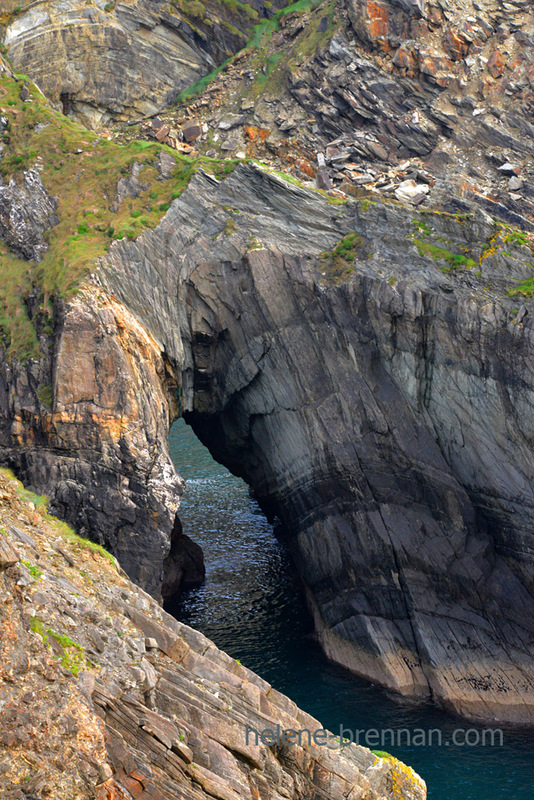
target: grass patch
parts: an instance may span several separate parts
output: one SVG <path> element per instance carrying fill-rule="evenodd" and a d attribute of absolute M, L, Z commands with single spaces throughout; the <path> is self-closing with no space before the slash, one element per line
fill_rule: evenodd
<path fill-rule="evenodd" d="M 266 87 L 282 58 L 282 54 L 266 54 L 265 49 L 273 33 L 280 29 L 280 23 L 284 16 L 294 13 L 305 13 L 320 5 L 323 0 L 297 0 L 279 10 L 270 18 L 262 20 L 252 28 L 249 38 L 241 52 L 251 50 L 258 50 L 258 58 L 252 61 L 251 68 L 260 70 L 255 82 L 257 88 Z M 318 34 L 319 19 L 315 20 L 309 28 L 304 37 L 299 37 L 299 46 L 294 54 L 302 57 L 315 51 L 322 41 L 330 37 L 333 32 L 333 15 L 334 1 L 328 7 L 329 24 L 326 31 Z M 214 70 L 187 88 L 178 95 L 177 100 L 178 105 L 186 103 L 199 94 L 232 62 L 232 56 Z M 237 12 L 251 20 L 258 19 L 258 12 L 246 4 L 233 0 L 218 0 L 226 7 L 233 12 Z M 239 33 L 230 23 L 226 22 L 225 28 L 232 28 Z"/>
<path fill-rule="evenodd" d="M 43 516 L 64 540 L 70 542 L 77 550 L 88 549 L 104 558 L 116 567 L 115 557 L 110 553 L 101 545 L 84 538 L 75 533 L 73 529 L 65 522 L 50 514 L 44 512 Z M 0 468 L 0 472 L 6 480 L 13 481 L 17 484 L 17 493 L 22 500 L 33 502 L 38 509 L 40 506 L 43 512 L 50 501 L 48 497 L 43 495 L 38 495 L 26 489 L 10 469 L 4 468 Z"/>
<path fill-rule="evenodd" d="M 446 273 L 456 269 L 471 269 L 479 265 L 479 260 L 476 260 L 471 257 L 467 248 L 465 248 L 463 253 L 455 253 L 450 251 L 446 248 L 434 244 L 426 239 L 433 237 L 435 232 L 433 228 L 429 227 L 424 216 L 413 219 L 413 231 L 409 236 L 416 246 L 421 257 L 429 257 L 436 261 L 443 260 L 449 265 L 439 268 Z M 440 242 L 445 241 L 443 237 L 437 237 Z M 425 239 L 420 237 L 428 237 Z"/>
<path fill-rule="evenodd" d="M 101 545 L 83 537 L 75 533 L 73 529 L 66 523 L 50 515 L 49 520 L 62 538 L 66 541 L 73 545 L 73 549 L 78 551 L 83 549 L 92 551 L 92 552 L 101 556 L 114 566 L 116 566 L 115 557 L 110 553 Z"/>
<path fill-rule="evenodd" d="M 343 237 L 331 251 L 326 251 L 320 254 L 320 268 L 327 278 L 336 282 L 340 282 L 349 278 L 354 272 L 354 263 L 357 258 L 368 257 L 369 255 L 364 246 L 364 238 L 359 234 L 354 232 Z"/>
<path fill-rule="evenodd" d="M 203 77 L 190 86 L 179 94 L 177 98 L 177 104 L 181 104 L 186 103 L 196 96 L 202 93 L 207 86 L 228 66 L 232 59 L 231 57 L 222 62 L 222 64 L 213 70 L 207 75 Z"/>
<path fill-rule="evenodd" d="M 51 409 L 53 400 L 52 391 L 52 387 L 44 385 L 38 390 L 38 397 L 40 401 L 46 408 Z"/>
<path fill-rule="evenodd" d="M 389 759 L 394 758 L 392 755 L 385 751 L 377 750 L 371 750 L 372 754 L 378 757 L 378 758 L 382 758 Z"/>
<path fill-rule="evenodd" d="M 0 468 L 0 472 L 6 480 L 15 482 L 17 485 L 17 493 L 22 500 L 26 502 L 31 502 L 38 508 L 45 509 L 49 502 L 49 498 L 46 496 L 36 494 L 24 488 L 23 484 L 19 481 L 11 470 L 7 468 Z"/>
<path fill-rule="evenodd" d="M 22 563 L 29 571 L 31 575 L 35 580 L 39 580 L 43 573 L 42 569 L 36 565 L 26 560 L 21 559 L 20 563 Z"/>
<path fill-rule="evenodd" d="M 52 649 L 55 653 L 55 658 L 59 659 L 62 666 L 77 677 L 80 671 L 86 668 L 89 664 L 84 651 L 83 647 L 71 639 L 69 636 L 57 633 L 50 628 L 46 629 L 44 622 L 37 614 L 30 620 L 30 630 L 39 635 L 48 649 Z"/>
<path fill-rule="evenodd" d="M 526 280 L 521 283 L 517 286 L 507 291 L 508 296 L 515 297 L 522 296 L 520 297 L 530 298 L 534 297 L 534 277 Z"/>
<path fill-rule="evenodd" d="M 460 268 L 470 269 L 477 266 L 479 262 L 463 254 L 453 253 L 444 248 L 436 246 L 430 243 L 417 238 L 413 236 L 413 241 L 417 248 L 420 256 L 424 257 L 429 255 L 434 261 L 443 260 L 449 264 L 449 267 L 443 267 L 441 271 L 449 271 L 452 269 L 462 269 Z"/>

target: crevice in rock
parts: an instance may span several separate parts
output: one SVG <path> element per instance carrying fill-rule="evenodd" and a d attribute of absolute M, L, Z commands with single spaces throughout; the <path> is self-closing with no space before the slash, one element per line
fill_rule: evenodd
<path fill-rule="evenodd" d="M 178 515 L 176 515 L 171 537 L 169 553 L 163 562 L 163 579 L 161 592 L 164 601 L 172 601 L 182 590 L 194 588 L 202 584 L 205 577 L 205 566 L 202 548 L 183 532 L 182 525 Z"/>

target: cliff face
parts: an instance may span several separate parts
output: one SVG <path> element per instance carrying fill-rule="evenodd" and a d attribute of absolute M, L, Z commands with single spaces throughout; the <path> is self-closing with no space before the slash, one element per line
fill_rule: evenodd
<path fill-rule="evenodd" d="M 207 125 L 210 131 L 196 143 L 199 150 L 215 153 L 229 145 L 224 130 L 230 122 L 233 147 L 277 164 L 302 180 L 316 179 L 322 188 L 333 186 L 348 193 L 366 185 L 384 196 L 393 195 L 405 179 L 418 184 L 410 199 L 462 213 L 477 205 L 501 220 L 532 231 L 534 220 L 531 156 L 534 139 L 532 112 L 534 101 L 534 24 L 529 3 L 480 0 L 473 9 L 460 0 L 415 2 L 400 0 L 340 0 L 321 4 L 304 15 L 291 15 L 271 37 L 264 37 L 258 47 L 240 55 L 210 86 L 210 104 L 202 96 L 176 112 L 180 115 L 193 115 Z"/>
<path fill-rule="evenodd" d="M 10 441 L 9 453 L 3 453 L 17 473 L 30 476 L 33 486 L 54 488 L 54 505 L 56 512 L 93 540 L 106 542 L 135 580 L 158 596 L 161 588 L 163 559 L 167 556 L 170 536 L 184 484 L 169 463 L 167 444 L 169 418 L 175 411 L 172 405 L 172 386 L 167 386 L 166 366 L 159 347 L 126 309 L 107 297 L 82 293 L 70 304 L 59 328 L 56 347 L 45 364 L 10 367 L 4 363 L 0 380 L 2 401 L 4 442 Z"/>
<path fill-rule="evenodd" d="M 184 345 L 182 400 L 187 419 L 217 458 L 246 479 L 284 520 L 313 606 L 321 641 L 330 656 L 365 676 L 417 698 L 429 697 L 467 716 L 532 723 L 533 698 L 531 609 L 532 421 L 531 329 L 528 316 L 519 321 L 504 287 L 530 274 L 523 245 L 509 241 L 502 256 L 494 245 L 496 229 L 483 214 L 467 219 L 438 214 L 417 215 L 390 204 L 349 203 L 341 208 L 252 167 L 242 167 L 221 184 L 199 175 L 154 233 L 115 248 L 97 276 L 103 287 L 129 306 L 170 354 L 178 352 L 177 331 Z M 436 262 L 436 248 L 445 241 L 460 257 L 476 259 L 480 270 L 451 268 L 445 248 Z M 157 297 L 177 297 L 177 313 L 161 312 Z M 157 265 L 149 281 L 143 281 L 140 266 Z"/>
<path fill-rule="evenodd" d="M 219 650 L 207 638 L 167 616 L 150 596 L 128 581 L 111 556 L 75 536 L 66 526 L 46 516 L 43 504 L 2 471 L 0 475 L 0 701 L 3 719 L 0 734 L 0 793 L 15 800 L 31 797 L 67 797 L 71 800 L 125 800 L 132 797 L 154 800 L 188 800 L 296 797 L 304 800 L 319 795 L 333 799 L 350 793 L 361 800 L 388 800 L 401 794 L 409 800 L 425 800 L 426 784 L 411 770 L 394 759 L 377 758 L 369 750 L 355 745 L 340 747 L 309 746 L 305 735 L 301 744 L 271 747 L 246 736 L 246 725 L 262 731 L 277 723 L 285 729 L 318 731 L 322 726 L 263 680 Z"/>
<path fill-rule="evenodd" d="M 109 124 L 118 119 L 133 119 L 156 112 L 172 103 L 180 92 L 208 73 L 245 43 L 251 28 L 266 11 L 262 2 L 245 14 L 242 8 L 214 0 L 208 0 L 206 5 L 198 0 L 168 3 L 163 0 L 140 0 L 120 2 L 73 0 L 41 0 L 37 2 L 20 2 L 5 10 L 3 42 L 17 72 L 29 73 L 60 110 L 76 117 L 92 128 Z"/>
<path fill-rule="evenodd" d="M 330 656 L 366 677 L 417 699 L 428 698 L 469 717 L 533 724 L 532 441 L 532 241 L 524 231 L 492 222 L 476 201 L 451 214 L 446 183 L 431 192 L 427 209 L 417 210 L 425 198 L 417 162 L 413 167 L 419 194 L 403 205 L 393 175 L 394 192 L 353 199 L 357 178 L 342 191 L 321 192 L 254 165 L 185 160 L 158 145 L 119 148 L 82 134 L 68 121 L 40 106 L 36 90 L 23 102 L 24 80 L 2 84 L 11 100 L 2 107 L 9 124 L 2 183 L 4 239 L 19 256 L 33 257 L 15 248 L 23 221 L 40 249 L 33 264 L 7 254 L 2 323 L 5 351 L 0 388 L 0 456 L 32 487 L 51 495 L 53 507 L 82 531 L 112 549 L 130 575 L 157 597 L 163 582 L 168 593 L 184 579 L 185 551 L 175 513 L 183 486 L 167 455 L 168 426 L 180 409 L 216 457 L 251 484 L 264 504 L 279 514 L 287 528 L 323 646 Z M 29 171 L 16 166 L 31 161 L 23 137 L 41 137 L 38 112 L 46 115 L 50 139 L 31 138 L 31 146 L 46 147 L 50 158 L 38 167 L 33 196 L 42 213 L 28 214 L 22 198 Z M 33 349 L 21 359 L 19 328 L 32 334 Z M 331 163 L 344 164 L 349 156 L 341 149 L 324 151 Z M 327 60 L 349 66 L 331 39 Z M 263 136 L 253 127 L 247 133 L 253 148 Z M 59 169 L 69 180 L 53 183 Z M 220 130 L 234 130 L 231 117 Z M 4 189 L 13 171 L 14 189 Z M 89 185 L 80 203 L 75 193 Z M 168 557 L 172 532 L 176 550 Z"/>

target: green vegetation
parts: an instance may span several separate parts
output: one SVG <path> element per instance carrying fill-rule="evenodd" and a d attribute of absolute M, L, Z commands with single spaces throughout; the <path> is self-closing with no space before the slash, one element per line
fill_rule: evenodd
<path fill-rule="evenodd" d="M 0 468 L 0 472 L 6 480 L 13 481 L 17 483 L 17 493 L 22 500 L 26 502 L 32 502 L 38 509 L 45 510 L 50 498 L 44 496 L 38 495 L 24 488 L 22 484 L 15 476 L 11 469 L 5 468 Z"/>
<path fill-rule="evenodd" d="M 350 277 L 354 272 L 354 261 L 358 258 L 365 258 L 369 256 L 369 252 L 366 252 L 364 245 L 364 240 L 360 234 L 354 232 L 347 235 L 340 240 L 332 251 L 326 251 L 320 254 L 320 266 L 321 270 L 329 280 L 340 282 Z"/>
<path fill-rule="evenodd" d="M 252 28 L 249 38 L 242 51 L 256 51 L 249 67 L 257 72 L 252 92 L 252 96 L 263 90 L 276 91 L 286 69 L 290 69 L 293 62 L 317 51 L 321 45 L 330 39 L 336 27 L 334 17 L 335 1 L 331 0 L 321 10 L 321 15 L 316 15 L 306 27 L 305 31 L 299 36 L 288 54 L 276 53 L 268 53 L 268 48 L 272 34 L 280 29 L 281 22 L 285 16 L 295 13 L 306 13 L 321 5 L 324 0 L 298 0 L 277 11 L 270 18 L 262 20 Z M 177 99 L 178 104 L 186 103 L 205 89 L 232 61 L 231 56 L 214 70 L 180 93 Z M 232 11 L 238 11 L 250 20 L 259 18 L 257 12 L 249 6 L 234 0 L 217 0 Z M 222 21 L 223 26 L 235 34 L 242 33 L 227 21 Z M 327 16 L 328 23 L 325 30 L 319 31 L 322 16 Z M 173 0 L 173 3 L 187 13 L 182 7 L 188 0 Z M 196 16 L 203 16 L 197 12 Z"/>
<path fill-rule="evenodd" d="M 6 468 L 0 468 L 0 473 L 8 480 L 16 482 L 17 486 L 17 492 L 22 500 L 29 502 L 33 502 L 36 507 L 41 509 L 46 520 L 51 523 L 58 533 L 64 540 L 69 542 L 77 549 L 87 549 L 103 557 L 115 566 L 115 558 L 101 545 L 84 538 L 75 533 L 69 525 L 53 516 L 46 513 L 46 507 L 49 502 L 49 497 L 38 495 L 24 488 L 22 484 L 15 476 L 12 471 Z"/>
<path fill-rule="evenodd" d="M 526 298 L 530 298 L 534 297 L 534 277 L 526 280 L 521 283 L 517 286 L 513 288 L 508 291 L 508 295 L 514 297 L 521 296 Z"/>
<path fill-rule="evenodd" d="M 413 231 L 409 236 L 416 246 L 421 257 L 431 257 L 434 261 L 444 260 L 448 265 L 439 268 L 444 272 L 449 272 L 453 269 L 459 269 L 463 268 L 468 269 L 478 266 L 479 262 L 471 257 L 467 249 L 460 253 L 454 253 L 443 247 L 434 244 L 420 237 L 430 237 L 434 235 L 434 229 L 429 227 L 425 218 L 422 216 L 413 220 Z M 438 237 L 441 242 L 444 237 Z"/>
<path fill-rule="evenodd" d="M 39 580 L 43 573 L 42 569 L 36 565 L 26 560 L 21 559 L 20 563 L 24 564 L 29 571 L 31 575 L 35 580 Z"/>
<path fill-rule="evenodd" d="M 38 397 L 40 401 L 45 407 L 51 409 L 53 400 L 52 391 L 52 387 L 44 385 L 38 390 Z"/>
<path fill-rule="evenodd" d="M 230 218 L 226 221 L 224 232 L 225 237 L 226 236 L 230 236 L 236 232 L 236 223 L 234 219 Z"/>
<path fill-rule="evenodd" d="M 439 267 L 443 272 L 448 273 L 455 269 L 468 269 L 479 268 L 474 274 L 478 279 L 482 277 L 481 267 L 486 259 L 495 254 L 524 261 L 524 252 L 512 252 L 513 248 L 527 248 L 534 256 L 534 235 L 499 222 L 494 222 L 494 234 L 484 243 L 475 243 L 471 250 L 465 246 L 461 252 L 452 252 L 446 248 L 435 244 L 428 240 L 432 237 L 440 243 L 449 243 L 445 236 L 435 236 L 435 230 L 428 224 L 432 214 L 447 217 L 456 223 L 467 224 L 473 217 L 469 214 L 448 214 L 431 210 L 420 211 L 418 218 L 413 219 L 413 231 L 408 235 L 416 246 L 421 257 L 431 257 L 434 261 L 444 260 L 448 266 Z M 522 296 L 526 298 L 534 297 L 534 276 L 507 291 L 508 296 Z M 534 269 L 534 264 L 527 262 L 526 263 Z"/>
<path fill-rule="evenodd" d="M 393 756 L 385 751 L 377 750 L 371 750 L 372 754 L 380 758 L 393 758 Z"/>
<path fill-rule="evenodd" d="M 180 93 L 177 98 L 177 103 L 180 104 L 187 102 L 200 93 L 219 75 L 219 73 L 225 69 L 231 61 L 231 58 L 227 58 L 222 64 L 207 75 L 203 77 Z"/>
<path fill-rule="evenodd" d="M 58 224 L 46 233 L 48 249 L 39 263 L 29 262 L 15 256 L 0 241 L 0 347 L 7 351 L 8 358 L 36 358 L 40 357 L 38 333 L 51 333 L 54 324 L 52 298 L 57 297 L 68 299 L 74 294 L 87 274 L 106 252 L 114 239 L 135 239 L 145 230 L 154 228 L 168 209 L 173 199 L 179 197 L 198 168 L 222 177 L 232 171 L 238 162 L 199 157 L 195 159 L 181 156 L 163 144 L 134 140 L 123 146 L 99 136 L 52 109 L 38 89 L 30 84 L 30 99 L 24 104 L 19 99 L 20 90 L 27 81 L 25 75 L 12 79 L 4 75 L 0 78 L 3 112 L 9 119 L 4 157 L 0 162 L 0 176 L 5 180 L 21 181 L 23 170 L 33 166 L 39 153 L 42 160 L 41 180 L 49 194 L 58 198 Z M 119 177 L 129 174 L 135 163 L 141 165 L 140 182 L 147 187 L 136 199 L 126 198 L 116 213 L 110 210 Z M 177 163 L 169 178 L 162 181 L 158 166 L 161 151 L 167 151 Z M 31 320 L 25 302 L 36 289 L 40 294 L 40 305 Z M 40 392 L 40 400 L 46 406 L 51 406 L 52 396 L 45 389 Z"/>
<path fill-rule="evenodd" d="M 107 551 L 103 546 L 88 539 L 82 537 L 75 533 L 69 525 L 53 516 L 48 518 L 64 540 L 72 544 L 75 550 L 80 550 L 85 549 L 101 556 L 110 562 L 114 567 L 116 563 L 112 554 Z"/>
<path fill-rule="evenodd" d="M 477 261 L 463 254 L 453 253 L 444 248 L 438 247 L 422 240 L 414 237 L 413 242 L 417 247 L 420 257 L 429 256 L 434 260 L 445 260 L 449 265 L 449 267 L 441 267 L 442 271 L 447 272 L 453 269 L 465 268 L 470 269 L 478 265 Z"/>
<path fill-rule="evenodd" d="M 82 647 L 68 636 L 57 633 L 50 628 L 46 629 L 44 623 L 40 617 L 36 615 L 30 620 L 30 630 L 41 637 L 46 647 L 53 650 L 56 658 L 60 660 L 62 666 L 77 677 L 80 671 L 85 668 L 89 663 Z"/>
<path fill-rule="evenodd" d="M 252 34 L 245 48 L 256 51 L 250 63 L 251 68 L 257 72 L 253 86 L 248 93 L 252 98 L 262 93 L 277 94 L 285 83 L 287 72 L 293 70 L 301 60 L 318 51 L 324 44 L 330 40 L 337 26 L 334 0 L 323 4 L 321 0 L 299 0 L 280 10 L 271 18 L 263 21 L 253 29 Z M 270 42 L 273 33 L 277 31 L 284 16 L 295 13 L 306 13 L 317 9 L 317 13 L 313 15 L 303 30 L 296 38 L 289 49 L 286 48 L 283 52 L 269 52 Z M 325 16 L 327 21 L 326 27 L 320 24 Z"/>
<path fill-rule="evenodd" d="M 365 213 L 370 207 L 378 205 L 378 202 L 366 198 L 360 201 L 360 208 L 361 212 Z"/>

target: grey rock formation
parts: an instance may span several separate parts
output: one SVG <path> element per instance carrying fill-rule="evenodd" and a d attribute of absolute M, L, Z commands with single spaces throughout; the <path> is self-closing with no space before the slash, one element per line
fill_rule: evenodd
<path fill-rule="evenodd" d="M 95 0 L 89 5 L 83 0 L 39 0 L 35 2 L 23 1 L 5 24 L 3 42 L 17 72 L 31 73 L 32 77 L 64 113 L 75 116 L 94 129 L 117 119 L 125 119 L 152 114 L 172 103 L 180 92 L 208 73 L 246 41 L 248 32 L 260 15 L 248 16 L 214 3 L 205 23 L 205 6 L 200 2 L 188 4 L 194 12 L 189 18 L 166 0 L 136 0 L 132 2 L 110 2 Z M 215 24 L 223 18 L 227 25 Z M 260 14 L 265 9 L 259 3 Z"/>
<path fill-rule="evenodd" d="M 54 342 L 51 410 L 38 408 L 36 394 L 44 379 L 32 366 L 2 367 L 2 456 L 27 482 L 52 496 L 54 508 L 84 532 L 109 546 L 133 578 L 158 595 L 182 486 L 168 457 L 166 439 L 180 393 L 185 416 L 216 458 L 250 483 L 263 503 L 275 510 L 286 525 L 324 649 L 334 659 L 367 678 L 420 700 L 430 697 L 465 716 L 530 724 L 534 722 L 532 520 L 533 507 L 531 315 L 517 315 L 505 287 L 531 276 L 530 252 L 518 238 L 496 244 L 494 226 L 483 212 L 468 218 L 406 210 L 396 203 L 336 202 L 249 165 L 240 167 L 222 183 L 200 172 L 155 230 L 113 244 L 89 283 L 65 308 Z M 351 243 L 345 257 L 336 254 L 340 240 Z"/>
<path fill-rule="evenodd" d="M 39 261 L 47 248 L 44 233 L 57 223 L 57 201 L 49 196 L 43 185 L 38 170 L 23 171 L 21 182 L 12 178 L 8 183 L 0 182 L 0 237 L 13 252 L 29 260 Z"/>
<path fill-rule="evenodd" d="M 165 577 L 174 585 L 183 562 L 168 550 L 183 486 L 167 455 L 168 428 L 180 408 L 214 456 L 248 481 L 259 497 L 285 522 L 325 652 L 359 674 L 419 700 L 431 698 L 446 707 L 473 718 L 534 724 L 533 400 L 531 299 L 518 311 L 507 289 L 532 277 L 532 249 L 525 234 L 494 225 L 483 209 L 471 214 L 420 213 L 391 201 L 348 201 L 299 188 L 251 165 L 240 167 L 222 183 L 200 172 L 154 231 L 113 243 L 76 298 L 60 305 L 53 339 L 42 362 L 2 364 L 0 387 L 0 457 L 32 486 L 51 495 L 54 508 L 84 533 L 109 546 L 131 576 L 158 597 Z M 325 151 L 330 174 L 350 158 L 396 164 L 418 155 L 442 182 L 429 195 L 451 211 L 468 211 L 464 195 L 505 220 L 533 228 L 531 203 L 507 195 L 508 177 L 496 168 L 510 160 L 526 178 L 533 131 L 528 119 L 531 41 L 499 26 L 494 3 L 484 4 L 475 36 L 461 28 L 461 3 L 423 22 L 396 4 L 353 1 L 338 35 L 287 81 L 295 106 L 286 108 L 281 126 L 312 114 L 323 141 L 338 137 Z M 123 105 L 114 110 L 104 98 L 103 110 L 122 115 L 131 102 L 131 82 L 112 89 Z M 30 60 L 32 38 L 11 28 L 11 46 Z M 482 191 L 466 179 L 466 171 L 475 181 L 492 169 L 499 192 Z M 406 181 L 432 183 L 419 161 Z M 502 40 L 516 56 L 506 79 Z M 103 87 L 83 102 L 96 109 Z M 418 29 L 427 50 L 409 44 Z M 464 73 L 478 95 L 465 94 Z M 231 141 L 244 142 L 245 132 L 237 131 Z"/>
<path fill-rule="evenodd" d="M 531 274 L 520 247 L 512 248 L 511 258 L 484 254 L 495 229 L 483 214 L 468 221 L 445 215 L 418 216 L 393 204 L 336 206 L 253 168 L 240 168 L 221 186 L 205 175 L 197 178 L 154 233 L 116 246 L 97 278 L 127 306 L 163 345 L 171 363 L 180 369 L 185 417 L 219 460 L 244 477 L 281 517 L 290 532 L 297 564 L 308 590 L 321 640 L 329 655 L 360 674 L 412 697 L 431 698 L 467 716 L 532 723 L 534 706 L 532 600 L 532 374 L 528 365 L 531 337 L 530 318 L 515 326 L 504 287 Z M 469 270 L 443 273 L 432 257 L 419 253 L 413 241 L 414 219 L 431 225 L 433 240 L 453 242 L 454 250 L 480 256 L 481 277 Z M 353 230 L 360 234 L 354 267 L 345 264 L 341 275 L 322 252 Z M 226 236 L 228 213 L 235 222 L 235 233 Z M 150 264 L 150 281 L 141 276 Z"/>

